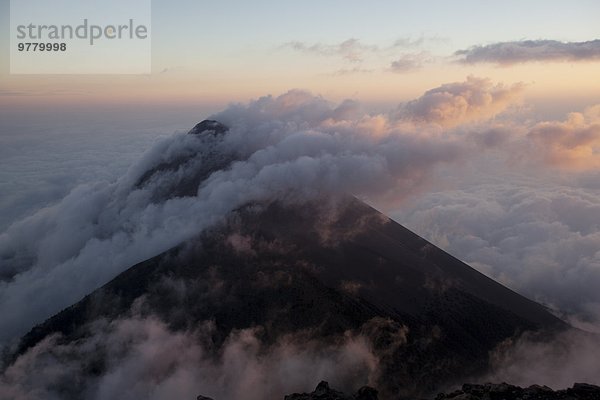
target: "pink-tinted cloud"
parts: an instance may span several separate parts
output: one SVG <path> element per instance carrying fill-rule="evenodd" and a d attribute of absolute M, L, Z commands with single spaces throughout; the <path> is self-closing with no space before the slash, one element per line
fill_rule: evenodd
<path fill-rule="evenodd" d="M 592 169 L 600 167 L 600 104 L 587 109 L 584 113 L 571 113 L 565 122 L 543 122 L 535 125 L 528 135 L 528 139 L 532 142 L 536 152 L 533 156 L 539 156 L 548 164 L 555 166 L 579 169 Z"/>
<path fill-rule="evenodd" d="M 428 91 L 421 97 L 406 104 L 401 113 L 404 116 L 416 121 L 436 123 L 446 127 L 450 127 L 470 122 L 488 119 L 503 111 L 516 100 L 523 87 L 522 83 L 509 86 L 505 86 L 501 84 L 494 85 L 489 79 L 480 78 L 469 76 L 466 81 L 444 84 Z"/>
<path fill-rule="evenodd" d="M 322 379 L 326 379 L 339 387 L 351 390 L 373 382 L 377 375 L 378 359 L 364 335 L 349 333 L 338 340 L 325 343 L 312 339 L 303 333 L 283 337 L 270 346 L 260 340 L 260 327 L 232 332 L 217 355 L 210 347 L 213 323 L 200 324 L 194 332 L 173 332 L 162 322 L 152 317 L 133 316 L 127 319 L 95 322 L 94 335 L 69 343 L 62 343 L 59 336 L 48 337 L 19 358 L 0 375 L 0 398 L 22 400 L 49 400 L 69 398 L 80 398 L 101 400 L 116 399 L 193 399 L 200 394 L 217 399 L 235 399 L 256 400 L 281 398 L 291 391 L 305 392 Z M 88 373 L 90 360 L 102 360 L 102 372 L 98 375 Z"/>

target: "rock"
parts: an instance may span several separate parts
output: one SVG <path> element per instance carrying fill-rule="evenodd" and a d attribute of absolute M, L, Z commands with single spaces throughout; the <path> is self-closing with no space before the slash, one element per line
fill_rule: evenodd
<path fill-rule="evenodd" d="M 442 392 L 436 396 L 435 400 L 491 400 L 600 400 L 600 386 L 583 383 L 575 383 L 572 388 L 555 391 L 546 386 L 534 385 L 524 388 L 504 383 L 497 384 L 487 383 L 483 384 L 464 384 L 461 389 L 446 394 Z M 328 381 L 321 381 L 312 393 L 296 393 L 285 396 L 283 400 L 378 400 L 378 391 L 373 388 L 366 386 L 362 387 L 353 395 L 347 395 L 329 387 Z M 198 396 L 196 400 L 213 400 L 207 397 Z"/>
<path fill-rule="evenodd" d="M 375 389 L 368 386 L 362 386 L 358 391 L 355 396 L 354 395 L 355 400 L 378 400 L 378 391 Z"/>
<path fill-rule="evenodd" d="M 547 386 L 543 385 L 544 386 L 536 385 L 532 385 L 525 389 L 526 391 L 543 392 L 552 392 L 553 390 Z"/>
<path fill-rule="evenodd" d="M 481 396 L 485 392 L 485 388 L 483 385 L 471 384 L 463 384 L 462 388 L 462 392 L 476 396 Z M 456 396 L 462 394 L 454 392 L 456 398 Z"/>
<path fill-rule="evenodd" d="M 600 391 L 600 387 L 595 385 L 584 383 L 575 383 L 572 389 L 572 391 L 577 392 L 583 392 L 587 393 L 592 392 L 596 392 Z"/>
<path fill-rule="evenodd" d="M 579 399 L 587 399 L 600 400 L 600 387 L 595 385 L 584 383 L 575 383 L 571 389 L 567 389 L 567 393 Z"/>
<path fill-rule="evenodd" d="M 462 389 L 447 394 L 441 393 L 436 396 L 436 400 L 543 400 L 600 400 L 600 387 L 594 385 L 583 383 L 575 383 L 572 388 L 555 391 L 546 386 L 534 385 L 524 388 L 504 383 L 496 384 L 488 383 L 483 385 L 475 384 L 463 384 Z"/>
<path fill-rule="evenodd" d="M 321 381 L 317 386 L 313 394 L 321 396 L 332 392 L 332 389 L 330 389 L 328 382 L 324 381 Z"/>
<path fill-rule="evenodd" d="M 301 394 L 297 393 L 288 395 L 284 397 L 284 400 L 378 400 L 378 394 L 377 390 L 367 386 L 360 388 L 355 395 L 346 395 L 343 393 L 330 388 L 328 382 L 324 381 L 321 381 L 312 393 L 303 393 Z"/>
<path fill-rule="evenodd" d="M 200 135 L 198 134 L 209 133 L 215 136 L 224 134 L 230 129 L 221 123 L 217 121 L 211 120 L 203 120 L 192 128 L 189 132 L 189 134 Z"/>

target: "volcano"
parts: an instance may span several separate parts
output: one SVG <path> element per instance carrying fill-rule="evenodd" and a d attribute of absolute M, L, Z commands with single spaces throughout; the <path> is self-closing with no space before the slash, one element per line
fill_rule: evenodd
<path fill-rule="evenodd" d="M 232 332 L 253 328 L 265 347 L 293 334 L 314 342 L 334 343 L 349 335 L 364 337 L 377 361 L 376 371 L 370 378 L 383 399 L 427 395 L 487 371 L 491 351 L 504 341 L 527 331 L 550 333 L 567 328 L 566 324 L 538 304 L 510 290 L 460 261 L 353 196 L 319 197 L 303 202 L 264 201 L 246 204 L 209 229 L 165 252 L 133 266 L 81 300 L 34 328 L 22 338 L 14 357 L 25 354 L 50 336 L 59 334 L 61 344 L 81 342 L 94 335 L 95 322 L 117 320 L 135 314 L 160 320 L 173 332 L 190 332 L 209 321 L 213 327 L 205 344 L 217 357 Z M 225 169 L 236 160 L 236 155 L 209 150 L 227 134 L 227 127 L 216 121 L 203 121 L 188 133 L 208 143 L 202 165 L 197 162 L 193 154 L 183 154 L 171 162 L 154 165 L 141 175 L 134 186 L 141 188 L 187 168 L 195 172 L 157 187 L 153 197 L 160 199 L 194 195 L 202 183 L 216 170 Z M 106 368 L 104 353 L 99 350 L 87 364 L 86 375 L 101 375 Z M 71 387 L 65 392 L 76 399 L 82 393 Z"/>

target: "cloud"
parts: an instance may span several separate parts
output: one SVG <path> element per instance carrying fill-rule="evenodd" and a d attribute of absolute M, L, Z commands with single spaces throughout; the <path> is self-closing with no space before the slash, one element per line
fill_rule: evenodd
<path fill-rule="evenodd" d="M 364 44 L 359 39 L 351 38 L 337 44 L 329 44 L 319 43 L 309 44 L 299 41 L 294 41 L 286 43 L 280 47 L 290 49 L 307 54 L 328 57 L 337 57 L 347 62 L 356 63 L 362 63 L 371 56 L 377 56 L 378 59 L 385 59 L 389 60 L 395 57 L 392 61 L 388 61 L 390 67 L 382 69 L 398 73 L 404 73 L 422 68 L 425 64 L 433 61 L 435 59 L 426 51 L 415 52 L 419 48 L 424 48 L 427 43 L 432 42 L 438 42 L 444 40 L 436 37 L 431 37 L 421 36 L 416 38 L 408 37 L 399 38 L 392 45 L 380 47 L 376 45 Z M 373 72 L 374 68 L 367 68 L 355 67 L 353 68 L 342 68 L 331 74 L 335 76 L 359 73 L 368 73 Z M 398 49 L 411 50 L 414 52 L 408 52 L 398 55 Z M 379 68 L 383 67 L 378 61 Z"/>
<path fill-rule="evenodd" d="M 377 372 L 377 358 L 373 353 L 368 342 L 362 335 L 351 333 L 325 343 L 313 340 L 305 333 L 284 336 L 272 345 L 265 345 L 260 338 L 260 327 L 231 332 L 220 350 L 211 347 L 213 323 L 200 324 L 193 332 L 173 332 L 157 318 L 134 316 L 114 321 L 96 321 L 93 327 L 94 334 L 70 343 L 62 343 L 59 336 L 48 337 L 17 359 L 0 377 L 0 398 L 39 400 L 74 398 L 101 400 L 108 399 L 137 399 L 194 398 L 200 394 L 217 399 L 237 399 L 258 400 L 268 398 L 281 398 L 287 393 L 307 391 L 323 378 L 342 388 L 355 389 L 374 380 Z M 93 372 L 94 362 L 100 366 Z"/>
<path fill-rule="evenodd" d="M 71 89 L 55 89 L 51 90 L 35 89 L 21 89 L 17 90 L 13 89 L 0 89 L 0 96 L 5 96 L 9 97 L 18 96 L 51 96 L 74 95 L 79 95 L 88 94 L 88 91 Z"/>
<path fill-rule="evenodd" d="M 519 178 L 484 174 L 463 189 L 439 191 L 418 197 L 403 209 L 393 213 L 393 217 L 480 271 L 522 294 L 549 306 L 578 326 L 589 329 L 595 325 L 600 326 L 600 294 L 597 289 L 600 284 L 600 200 L 597 191 L 561 185 L 555 182 L 549 183 L 542 177 Z"/>
<path fill-rule="evenodd" d="M 357 39 L 351 38 L 337 44 L 326 44 L 320 43 L 308 44 L 298 41 L 294 41 L 284 44 L 284 47 L 290 48 L 296 51 L 320 56 L 339 57 L 346 61 L 354 63 L 361 62 L 364 60 L 366 53 L 375 52 L 379 49 L 374 45 L 367 45 L 362 43 Z"/>
<path fill-rule="evenodd" d="M 390 68 L 392 72 L 403 73 L 421 69 L 425 63 L 430 62 L 431 58 L 427 52 L 421 52 L 419 53 L 410 53 L 404 54 L 395 60 L 391 62 Z"/>
<path fill-rule="evenodd" d="M 548 164 L 555 166 L 582 169 L 595 169 L 600 167 L 600 104 L 587 109 L 584 113 L 570 113 L 567 120 L 563 122 L 544 122 L 536 124 L 529 133 L 527 137 L 535 149 L 534 156 L 540 157 Z"/>
<path fill-rule="evenodd" d="M 446 127 L 450 127 L 470 122 L 488 119 L 503 111 L 516 100 L 523 88 L 523 84 L 516 84 L 508 87 L 500 84 L 495 85 L 488 79 L 469 76 L 466 81 L 444 84 L 428 91 L 418 99 L 409 102 L 399 111 L 402 117 L 414 120 L 439 124 Z"/>
<path fill-rule="evenodd" d="M 323 99 L 300 91 L 292 91 L 278 97 L 264 97 L 245 105 L 234 105 L 213 117 L 232 128 L 224 137 L 190 135 L 179 133 L 160 141 L 115 182 L 90 182 L 74 188 L 63 200 L 11 225 L 0 237 L 0 257 L 3 265 L 0 286 L 0 341 L 10 340 L 65 307 L 73 303 L 130 266 L 160 253 L 194 236 L 223 219 L 233 210 L 249 202 L 271 200 L 295 203 L 326 196 L 349 193 L 367 197 L 388 196 L 400 198 L 424 185 L 432 171 L 441 164 L 455 162 L 475 152 L 473 143 L 466 143 L 451 135 L 440 135 L 436 129 L 419 128 L 385 115 L 371 115 L 364 112 L 357 103 L 349 101 L 335 107 Z M 170 197 L 181 186 L 197 178 L 202 171 L 206 173 L 199 188 L 184 196 Z M 136 184 L 152 168 L 159 168 L 143 185 Z M 160 170 L 163 165 L 179 165 L 173 169 Z"/>
<path fill-rule="evenodd" d="M 412 37 L 408 36 L 399 38 L 395 40 L 392 46 L 394 48 L 420 48 L 424 47 L 428 43 L 443 43 L 449 40 L 438 36 L 429 36 L 421 35 L 417 37 Z"/>
<path fill-rule="evenodd" d="M 170 66 L 162 69 L 159 73 L 160 74 L 172 73 L 184 71 L 185 69 L 185 67 L 181 66 Z"/>
<path fill-rule="evenodd" d="M 24 90 L 4 89 L 0 89 L 0 96 L 25 96 L 36 95 L 37 93 L 33 91 L 29 90 Z"/>
<path fill-rule="evenodd" d="M 292 91 L 276 98 L 268 96 L 246 104 L 233 105 L 215 117 L 233 128 L 220 142 L 181 133 L 163 139 L 157 143 L 118 180 L 85 183 L 75 188 L 62 200 L 12 224 L 0 237 L 2 272 L 0 276 L 0 301 L 2 342 L 15 337 L 54 313 L 78 300 L 131 265 L 155 255 L 195 235 L 223 218 L 232 210 L 247 202 L 268 199 L 296 202 L 325 195 L 352 193 L 368 198 L 396 202 L 422 189 L 438 166 L 444 163 L 461 162 L 480 153 L 483 149 L 503 147 L 508 139 L 504 130 L 486 128 L 466 137 L 460 132 L 428 125 L 432 123 L 450 126 L 471 121 L 496 112 L 506 105 L 518 88 L 495 85 L 485 79 L 469 78 L 465 82 L 442 85 L 401 108 L 405 116 L 366 113 L 357 102 L 349 101 L 336 105 L 301 91 Z M 208 175 L 196 195 L 168 198 L 163 197 L 202 169 L 214 172 Z M 158 173 L 143 186 L 136 186 L 136 182 L 150 169 L 182 159 L 189 160 L 175 170 Z M 222 159 L 239 160 L 231 164 L 221 164 Z"/>
<path fill-rule="evenodd" d="M 81 109 L 66 111 L 60 107 L 46 110 L 35 110 L 28 114 L 19 113 L 5 109 L 0 117 L 0 203 L 0 233 L 4 232 L 10 224 L 22 219 L 40 209 L 57 203 L 78 185 L 91 182 L 112 181 L 123 175 L 132 164 L 160 137 L 181 127 L 187 127 L 193 119 L 185 116 L 186 110 L 171 114 L 167 111 L 158 119 L 156 109 L 138 108 L 115 111 Z M 199 110 L 195 109 L 192 115 L 197 115 Z"/>
<path fill-rule="evenodd" d="M 345 101 L 337 105 L 302 91 L 291 91 L 279 97 L 266 96 L 246 104 L 235 104 L 212 117 L 232 128 L 225 136 L 175 134 L 159 141 L 117 179 L 93 181 L 77 186 L 64 199 L 12 224 L 0 237 L 0 315 L 0 342 L 9 343 L 36 324 L 82 298 L 130 266 L 158 254 L 194 236 L 228 216 L 231 211 L 249 202 L 275 200 L 295 204 L 323 197 L 349 193 L 371 200 L 396 204 L 425 189 L 441 166 L 459 165 L 489 149 L 512 152 L 506 131 L 491 124 L 460 126 L 495 115 L 505 109 L 519 92 L 520 86 L 493 85 L 489 80 L 470 77 L 464 82 L 441 85 L 390 114 L 367 114 L 357 101 Z M 405 212 L 405 222 L 429 221 L 431 213 L 440 213 L 431 226 L 416 232 L 441 238 L 438 242 L 460 258 L 529 295 L 588 320 L 596 304 L 598 231 L 596 201 L 581 191 L 568 196 L 556 192 L 552 210 L 544 214 L 547 204 L 522 188 L 521 198 L 510 191 L 491 193 L 490 198 L 447 192 L 422 200 L 424 208 Z M 198 178 L 201 184 L 190 193 L 173 196 L 181 186 Z M 465 229 L 474 229 L 466 235 L 456 235 L 457 221 L 446 218 L 455 212 Z M 231 238 L 231 245 L 239 251 L 247 251 L 243 238 Z M 564 213 L 564 219 L 551 220 Z"/>
<path fill-rule="evenodd" d="M 554 389 L 564 389 L 572 386 L 574 382 L 584 382 L 592 384 L 600 384 L 600 379 L 597 373 L 600 368 L 600 338 L 580 331 L 570 330 L 557 335 L 550 340 L 539 338 L 531 334 L 526 334 L 516 339 L 508 340 L 497 348 L 491 356 L 494 372 L 480 381 L 493 382 L 507 382 L 524 387 L 535 384 L 548 386 Z"/>
<path fill-rule="evenodd" d="M 465 50 L 458 50 L 454 55 L 459 57 L 459 61 L 463 63 L 470 64 L 486 62 L 501 65 L 510 65 L 519 63 L 534 62 L 567 62 L 595 61 L 600 60 L 600 39 L 583 42 L 562 42 L 554 40 L 530 40 L 507 42 L 503 42 L 486 45 L 475 46 Z"/>
<path fill-rule="evenodd" d="M 595 327 L 600 321 L 600 251 L 600 206 L 595 174 L 586 188 L 542 182 L 522 162 L 511 167 L 531 175 L 523 182 L 511 175 L 476 176 L 470 188 L 418 194 L 444 167 L 482 158 L 482 150 L 495 149 L 494 157 L 510 159 L 517 145 L 526 148 L 533 164 L 563 166 L 548 155 L 566 153 L 585 145 L 594 151 L 598 108 L 594 107 L 563 122 L 524 123 L 518 131 L 512 125 L 483 121 L 505 111 L 517 98 L 522 86 L 493 85 L 489 80 L 469 77 L 466 81 L 441 85 L 390 114 L 367 113 L 355 100 L 335 104 L 301 91 L 291 91 L 279 97 L 266 96 L 246 104 L 235 104 L 212 117 L 232 128 L 223 138 L 178 133 L 157 142 L 118 179 L 91 181 L 78 186 L 60 201 L 12 224 L 0 237 L 0 315 L 0 340 L 7 343 L 45 318 L 76 301 L 127 268 L 196 235 L 247 202 L 269 200 L 296 203 L 349 192 L 371 200 L 390 199 L 396 204 L 412 195 L 415 202 L 395 214 L 396 219 L 497 280 L 564 313 L 568 319 L 582 327 Z M 297 376 L 298 391 L 310 390 L 325 372 L 339 374 L 329 379 L 345 380 L 346 365 L 362 365 L 363 377 L 372 374 L 372 352 L 355 337 L 331 347 L 309 342 L 303 349 L 291 338 L 265 350 L 253 330 L 237 332 L 229 339 L 226 351 L 216 359 L 197 341 L 202 332 L 174 333 L 157 320 L 134 318 L 99 325 L 99 335 L 65 346 L 58 337 L 45 340 L 18 360 L 1 379 L 7 397 L 51 398 L 54 389 L 88 387 L 90 398 L 106 398 L 124 393 L 122 398 L 153 398 L 172 392 L 183 398 L 200 394 L 224 398 L 242 392 L 262 399 L 279 393 L 249 392 L 266 379 L 274 379 L 274 388 Z M 90 366 L 82 361 L 99 349 L 110 352 L 107 372 L 96 379 L 81 375 Z M 208 171 L 197 190 L 185 196 L 168 195 L 200 171 Z M 233 251 L 252 252 L 243 236 L 227 237 Z M 343 283 L 345 291 L 357 290 L 352 281 Z M 141 185 L 137 183 L 151 170 L 157 170 Z M 129 352 L 118 350 L 131 344 Z M 405 339 L 399 330 L 398 343 Z"/>
<path fill-rule="evenodd" d="M 372 69 L 368 69 L 356 67 L 349 69 L 345 68 L 339 69 L 335 71 L 331 74 L 329 75 L 336 76 L 344 76 L 358 74 L 368 74 L 373 72 L 373 70 Z"/>

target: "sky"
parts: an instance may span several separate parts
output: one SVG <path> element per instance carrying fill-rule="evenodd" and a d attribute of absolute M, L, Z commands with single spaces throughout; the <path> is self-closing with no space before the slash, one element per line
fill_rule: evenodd
<path fill-rule="evenodd" d="M 387 105 L 414 97 L 429 88 L 473 74 L 509 83 L 521 81 L 532 85 L 526 94 L 549 107 L 553 105 L 564 110 L 566 102 L 581 104 L 600 93 L 600 82 L 593 78 L 597 66 L 588 62 L 575 66 L 569 62 L 517 65 L 509 68 L 487 64 L 459 65 L 452 61 L 453 53 L 476 45 L 523 40 L 550 39 L 565 42 L 583 42 L 597 37 L 598 29 L 595 17 L 600 10 L 600 5 L 594 1 L 513 1 L 497 2 L 459 1 L 380 1 L 373 5 L 358 1 L 334 1 L 299 3 L 271 1 L 242 2 L 228 1 L 213 2 L 177 0 L 168 2 L 154 0 L 152 4 L 152 75 L 116 75 L 92 76 L 78 75 L 38 76 L 8 74 L 8 59 L 4 57 L 0 70 L 1 104 L 5 107 L 33 104 L 40 107 L 70 105 L 126 104 L 132 108 L 154 103 L 172 107 L 191 103 L 206 109 L 212 104 L 247 100 L 266 94 L 280 94 L 292 88 L 305 89 L 332 99 L 357 98 L 374 104 Z M 8 0 L 1 0 L 0 25 L 8 29 Z M 392 69 L 392 63 L 399 60 L 412 61 L 416 68 Z M 356 41 L 345 53 L 339 46 L 348 41 Z M 3 34 L 2 47 L 8 48 L 7 37 Z"/>
<path fill-rule="evenodd" d="M 136 262 L 142 261 L 201 231 L 242 202 L 276 195 L 282 186 L 301 198 L 309 198 L 317 191 L 354 194 L 483 273 L 552 309 L 555 313 L 579 328 L 600 333 L 600 41 L 600 1 L 383 1 L 255 2 L 152 1 L 152 73 L 136 75 L 10 75 L 8 57 L 0 56 L 0 316 L 0 344 L 7 343 L 57 311 L 68 306 Z M 182 134 L 208 116 L 235 126 L 234 133 L 219 151 L 242 151 L 246 160 L 232 170 L 219 171 L 196 198 L 154 203 L 151 191 L 132 189 L 132 182 L 150 166 L 202 148 Z M 0 54 L 8 54 L 9 1 L 0 0 Z M 549 369 L 545 375 L 527 376 L 528 383 L 566 384 L 582 375 L 557 376 Z M 533 357 L 543 352 L 554 363 L 575 364 L 580 354 L 596 354 L 593 347 L 577 347 L 573 357 L 559 360 L 547 349 L 532 351 Z M 504 367 L 494 379 L 522 375 L 531 359 L 520 359 L 523 368 Z M 580 365 L 564 371 L 581 371 Z"/>

